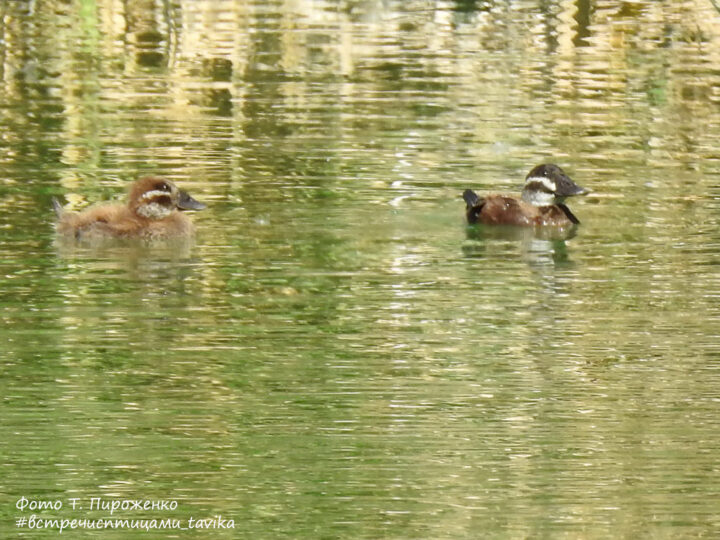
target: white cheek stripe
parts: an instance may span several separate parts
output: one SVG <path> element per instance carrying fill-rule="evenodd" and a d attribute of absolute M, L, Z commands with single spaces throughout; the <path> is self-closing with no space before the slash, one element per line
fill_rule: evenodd
<path fill-rule="evenodd" d="M 532 182 L 537 182 L 543 184 L 549 191 L 555 193 L 557 185 L 553 181 L 546 177 L 529 177 L 526 181 L 526 185 Z"/>
<path fill-rule="evenodd" d="M 170 196 L 170 193 L 166 191 L 156 190 L 151 190 L 153 191 L 144 192 L 140 198 L 144 200 L 149 198 L 153 198 L 156 196 Z"/>

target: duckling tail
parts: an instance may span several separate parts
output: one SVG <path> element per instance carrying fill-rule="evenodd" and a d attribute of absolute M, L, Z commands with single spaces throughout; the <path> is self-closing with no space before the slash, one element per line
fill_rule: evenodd
<path fill-rule="evenodd" d="M 463 199 L 465 200 L 468 209 L 472 208 L 482 201 L 476 193 L 470 189 L 466 189 L 463 193 Z"/>
<path fill-rule="evenodd" d="M 466 217 L 469 224 L 474 224 L 478 222 L 478 217 L 481 213 L 485 204 L 485 199 L 478 196 L 474 191 L 468 189 L 463 192 L 463 197 L 467 205 L 466 212 Z"/>
<path fill-rule="evenodd" d="M 59 218 L 63 215 L 64 211 L 63 207 L 55 197 L 54 198 L 53 196 L 52 201 L 53 208 L 58 218 Z"/>

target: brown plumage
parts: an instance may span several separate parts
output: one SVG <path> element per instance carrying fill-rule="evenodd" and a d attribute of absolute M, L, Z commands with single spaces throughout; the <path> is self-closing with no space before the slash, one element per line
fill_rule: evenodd
<path fill-rule="evenodd" d="M 521 199 L 508 196 L 493 194 L 481 197 L 471 190 L 465 190 L 463 197 L 466 203 L 466 216 L 469 223 L 479 223 L 491 225 L 543 226 L 565 227 L 579 224 L 579 221 L 563 202 L 566 197 L 588 193 L 590 191 L 574 183 L 557 165 L 545 164 L 533 168 L 527 176 Z"/>
<path fill-rule="evenodd" d="M 79 213 L 65 212 L 57 201 L 53 199 L 53 204 L 58 215 L 56 230 L 61 237 L 92 241 L 113 238 L 137 238 L 147 240 L 158 240 L 174 238 L 190 237 L 195 230 L 191 220 L 179 210 L 199 210 L 206 207 L 184 191 L 177 188 L 173 182 L 159 177 L 143 177 L 131 186 L 127 204 L 105 204 L 87 209 Z"/>

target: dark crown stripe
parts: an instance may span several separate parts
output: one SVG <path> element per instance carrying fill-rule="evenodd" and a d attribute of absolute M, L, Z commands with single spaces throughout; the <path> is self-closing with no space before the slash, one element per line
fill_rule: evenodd
<path fill-rule="evenodd" d="M 145 198 L 143 204 L 156 204 L 169 207 L 173 205 L 171 197 L 167 194 L 162 193 L 158 193 Z"/>
<path fill-rule="evenodd" d="M 550 194 L 555 193 L 546 183 L 541 180 L 532 180 L 527 182 L 524 189 L 532 191 L 549 193 Z"/>

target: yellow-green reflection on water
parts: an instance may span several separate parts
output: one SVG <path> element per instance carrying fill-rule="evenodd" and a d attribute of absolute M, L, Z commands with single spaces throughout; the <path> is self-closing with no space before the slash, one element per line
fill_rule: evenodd
<path fill-rule="evenodd" d="M 233 518 L 236 529 L 207 531 L 202 537 L 373 538 L 583 537 L 710 537 L 717 534 L 719 342 L 720 222 L 718 15 L 709 2 L 434 2 L 109 2 L 14 2 L 1 6 L 0 284 L 3 328 L 2 375 L 3 528 L 25 537 L 55 537 L 58 531 L 18 529 L 18 498 L 64 500 L 65 506 L 45 517 L 98 518 L 107 513 L 70 508 L 68 498 L 178 500 L 174 512 L 123 512 L 121 518 Z M 199 236 L 186 250 L 62 247 L 53 240 L 50 197 L 67 197 L 77 206 L 123 197 L 128 181 L 147 172 L 167 175 L 210 206 L 193 216 Z M 593 195 L 569 204 L 583 224 L 569 239 L 465 227 L 462 190 L 517 192 L 531 165 L 554 160 Z M 103 537 L 129 538 L 147 531 L 103 530 Z M 96 537 L 98 530 L 75 530 L 72 537 Z"/>

